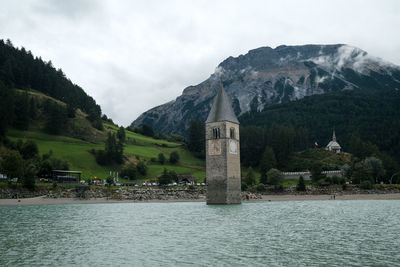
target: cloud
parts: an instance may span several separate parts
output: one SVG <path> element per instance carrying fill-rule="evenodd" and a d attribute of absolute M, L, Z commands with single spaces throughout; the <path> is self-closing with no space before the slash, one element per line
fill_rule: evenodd
<path fill-rule="evenodd" d="M 324 67 L 331 70 L 339 70 L 345 67 L 350 67 L 361 73 L 367 73 L 371 70 L 378 71 L 384 71 L 379 66 L 389 66 L 399 68 L 399 67 L 391 63 L 380 58 L 369 55 L 367 52 L 360 49 L 356 47 L 348 45 L 343 45 L 339 47 L 336 53 L 332 55 L 327 55 L 321 56 L 314 58 L 308 59 L 315 63 Z M 378 63 L 378 67 L 377 69 L 376 63 Z"/>
<path fill-rule="evenodd" d="M 197 84 L 208 78 L 215 70 L 219 63 L 230 56 L 237 56 L 257 47 L 317 43 L 321 44 L 336 43 L 349 43 L 385 60 L 400 64 L 400 37 L 397 32 L 400 27 L 400 2 L 392 0 L 384 1 L 327 1 L 307 0 L 300 2 L 294 0 L 274 1 L 252 0 L 248 1 L 208 0 L 202 1 L 178 0 L 174 1 L 82 0 L 63 1 L 49 0 L 27 0 L 22 3 L 12 0 L 3 0 L 0 15 L 0 38 L 10 38 L 15 45 L 24 47 L 46 60 L 51 60 L 56 68 L 61 68 L 72 81 L 79 85 L 101 105 L 103 112 L 120 124 L 127 125 L 146 110 L 177 98 L 187 86 Z M 338 63 L 346 64 L 345 52 Z M 365 58 L 361 57 L 356 60 L 362 66 Z"/>
<path fill-rule="evenodd" d="M 97 2 L 88 0 L 70 0 L 66 1 L 50 0 L 41 0 L 39 1 L 34 1 L 32 8 L 33 11 L 46 16 L 50 16 L 58 18 L 61 17 L 74 20 L 77 19 L 81 19 L 91 15 L 95 12 L 101 11 L 99 3 L 101 2 Z"/>

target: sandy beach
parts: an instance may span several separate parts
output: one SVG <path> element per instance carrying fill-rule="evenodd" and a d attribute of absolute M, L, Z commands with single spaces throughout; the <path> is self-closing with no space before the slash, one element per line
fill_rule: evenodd
<path fill-rule="evenodd" d="M 131 200 L 119 200 L 103 198 L 86 199 L 66 198 L 57 198 L 36 197 L 32 198 L 12 199 L 0 199 L 0 206 L 16 206 L 39 205 L 52 205 L 75 204 L 90 204 L 123 203 L 146 203 L 181 202 L 205 202 L 205 199 L 181 199 L 159 200 L 149 200 L 145 201 Z M 244 202 L 269 201 L 302 201 L 323 200 L 334 201 L 333 195 L 263 195 L 261 199 L 254 199 L 243 201 Z M 388 194 L 360 194 L 338 195 L 335 196 L 335 200 L 400 200 L 400 193 L 390 193 Z"/>

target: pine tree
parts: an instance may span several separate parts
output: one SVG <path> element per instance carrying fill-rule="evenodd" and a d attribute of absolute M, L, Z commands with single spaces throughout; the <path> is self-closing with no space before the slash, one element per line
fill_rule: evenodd
<path fill-rule="evenodd" d="M 306 191 L 306 189 L 305 182 L 303 176 L 300 176 L 299 179 L 298 183 L 296 187 L 296 190 L 299 191 Z"/>
<path fill-rule="evenodd" d="M 260 182 L 264 184 L 267 184 L 267 172 L 272 168 L 276 168 L 277 163 L 276 162 L 275 154 L 272 148 L 268 146 L 265 149 L 260 162 L 260 169 L 261 173 Z"/>
<path fill-rule="evenodd" d="M 0 133 L 0 137 L 4 136 L 6 132 L 7 126 L 13 122 L 14 114 L 13 109 L 14 111 L 14 90 L 8 87 L 6 87 L 0 80 Z"/>
<path fill-rule="evenodd" d="M 180 159 L 179 153 L 177 151 L 173 151 L 170 155 L 169 161 L 171 164 L 175 164 L 179 162 L 179 157 Z"/>
<path fill-rule="evenodd" d="M 204 124 L 201 123 L 197 121 L 191 121 L 190 124 L 189 128 L 189 132 L 188 149 L 196 156 L 201 157 L 199 158 L 204 158 L 205 154 L 205 133 Z"/>
<path fill-rule="evenodd" d="M 244 182 L 247 186 L 252 186 L 256 184 L 256 178 L 253 170 L 252 167 L 249 167 L 247 173 L 245 177 Z"/>
<path fill-rule="evenodd" d="M 47 108 L 48 110 L 48 118 L 46 122 L 45 129 L 47 133 L 54 134 L 59 134 L 63 132 L 64 130 L 65 125 L 67 121 L 67 114 L 66 109 L 65 107 L 51 101 L 50 100 Z"/>
<path fill-rule="evenodd" d="M 159 164 L 164 164 L 166 160 L 164 154 L 163 153 L 159 153 L 158 156 L 158 161 L 161 163 Z"/>
<path fill-rule="evenodd" d="M 283 177 L 282 173 L 278 170 L 274 168 L 272 168 L 267 172 L 267 176 L 269 184 L 274 185 L 275 189 L 277 189 L 282 185 L 283 181 Z"/>
<path fill-rule="evenodd" d="M 124 143 L 126 139 L 126 135 L 125 130 L 123 126 L 120 126 L 120 127 L 117 132 L 117 138 L 118 138 L 120 142 Z"/>
<path fill-rule="evenodd" d="M 27 130 L 29 126 L 30 118 L 29 110 L 31 109 L 29 107 L 30 103 L 28 93 L 25 91 L 24 93 L 20 94 L 17 95 L 15 106 L 15 117 L 14 126 L 18 129 L 23 130 Z"/>

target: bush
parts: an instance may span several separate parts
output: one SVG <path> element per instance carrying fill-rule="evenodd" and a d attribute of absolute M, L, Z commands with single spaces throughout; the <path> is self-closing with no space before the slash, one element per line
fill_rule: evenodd
<path fill-rule="evenodd" d="M 363 189 L 371 189 L 373 188 L 373 184 L 370 182 L 372 181 L 366 180 L 362 181 L 360 184 L 360 188 Z"/>
<path fill-rule="evenodd" d="M 342 185 L 342 190 L 347 190 L 348 185 L 345 183 L 343 184 Z"/>
<path fill-rule="evenodd" d="M 317 162 L 315 163 L 314 163 L 310 170 L 311 174 L 312 181 L 315 183 L 317 183 L 320 179 L 324 178 L 324 175 L 322 173 L 322 164 L 318 162 Z"/>
<path fill-rule="evenodd" d="M 130 164 L 129 164 L 121 170 L 120 175 L 120 176 L 125 178 L 126 177 L 131 180 L 135 180 L 137 177 L 137 170 L 136 166 L 132 163 Z"/>
<path fill-rule="evenodd" d="M 327 177 L 324 179 L 326 183 L 330 185 L 333 184 L 332 178 L 331 177 Z"/>
<path fill-rule="evenodd" d="M 35 177 L 38 171 L 36 166 L 32 163 L 30 164 L 24 168 L 24 174 L 22 178 L 23 186 L 31 190 L 33 190 L 35 186 Z"/>
<path fill-rule="evenodd" d="M 299 191 L 306 191 L 306 189 L 305 182 L 303 176 L 300 176 L 299 179 L 298 183 L 296 187 L 296 190 Z"/>
<path fill-rule="evenodd" d="M 99 150 L 95 152 L 95 158 L 96 162 L 100 165 L 106 165 L 108 163 L 108 159 L 107 155 L 104 150 Z"/>
<path fill-rule="evenodd" d="M 158 160 L 160 164 L 164 164 L 166 159 L 165 158 L 164 154 L 163 153 L 159 153 L 158 156 Z"/>
<path fill-rule="evenodd" d="M 253 170 L 252 167 L 249 167 L 248 172 L 247 170 L 247 174 L 243 180 L 243 182 L 249 186 L 253 186 L 256 182 L 256 178 Z"/>
<path fill-rule="evenodd" d="M 175 164 L 179 162 L 179 160 L 180 156 L 179 156 L 178 152 L 175 151 L 170 154 L 170 158 L 169 160 L 171 164 Z"/>
<path fill-rule="evenodd" d="M 248 185 L 244 182 L 242 182 L 241 185 L 241 190 L 243 191 L 247 191 L 248 187 Z"/>
<path fill-rule="evenodd" d="M 143 176 L 146 176 L 147 174 L 147 166 L 144 161 L 139 161 L 136 167 L 139 174 Z"/>
<path fill-rule="evenodd" d="M 19 152 L 14 150 L 9 150 L 2 154 L 2 158 L 0 158 L 0 167 L 1 173 L 6 174 L 8 178 L 21 178 L 23 175 L 23 168 L 24 162 Z"/>
<path fill-rule="evenodd" d="M 336 176 L 334 176 L 331 178 L 332 182 L 332 184 L 340 184 L 340 182 L 339 177 L 335 175 Z"/>
<path fill-rule="evenodd" d="M 384 184 L 376 184 L 375 187 L 375 189 L 380 190 L 385 190 L 386 189 L 386 185 Z"/>
<path fill-rule="evenodd" d="M 37 145 L 34 141 L 30 140 L 27 140 L 22 146 L 20 152 L 24 160 L 25 159 L 30 159 L 37 156 L 39 152 Z"/>
<path fill-rule="evenodd" d="M 277 189 L 281 187 L 282 187 L 283 190 L 282 184 L 283 182 L 283 176 L 281 172 L 278 169 L 272 168 L 267 172 L 267 177 L 269 184 L 274 185 L 275 189 Z"/>
<path fill-rule="evenodd" d="M 173 180 L 173 175 L 171 175 L 171 174 L 165 167 L 164 170 L 161 176 L 159 176 L 158 181 L 160 186 L 162 186 L 170 184 Z"/>
<path fill-rule="evenodd" d="M 114 182 L 113 177 L 109 176 L 106 178 L 106 184 L 107 182 L 108 186 L 111 186 L 113 183 Z"/>
<path fill-rule="evenodd" d="M 256 190 L 259 192 L 264 192 L 266 189 L 265 185 L 261 183 L 257 185 Z"/>

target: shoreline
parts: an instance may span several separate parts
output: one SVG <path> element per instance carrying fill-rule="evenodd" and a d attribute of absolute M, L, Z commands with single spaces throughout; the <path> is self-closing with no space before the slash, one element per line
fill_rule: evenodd
<path fill-rule="evenodd" d="M 102 204 L 125 203 L 167 203 L 190 202 L 205 202 L 205 198 L 195 199 L 170 199 L 164 200 L 160 199 L 146 200 L 122 200 L 102 198 L 81 199 L 75 198 L 50 198 L 39 196 L 40 197 L 13 199 L 0 199 L 0 207 L 11 206 L 27 206 L 50 205 L 82 204 Z M 324 194 L 316 195 L 302 195 L 284 194 L 282 195 L 262 195 L 262 199 L 256 199 L 244 200 L 243 203 L 250 202 L 294 201 L 313 201 L 330 200 L 334 202 L 333 195 Z M 379 194 L 373 193 L 375 194 L 339 194 L 335 195 L 335 200 L 400 200 L 400 193 L 393 193 Z"/>

